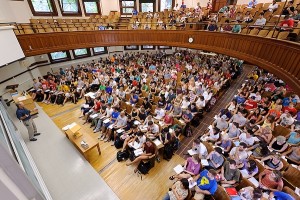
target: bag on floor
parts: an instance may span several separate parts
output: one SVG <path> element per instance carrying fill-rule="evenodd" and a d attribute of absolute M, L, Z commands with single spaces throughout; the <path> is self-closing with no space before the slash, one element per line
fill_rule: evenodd
<path fill-rule="evenodd" d="M 201 120 L 200 116 L 196 115 L 195 115 L 191 121 L 191 125 L 195 127 L 198 127 L 200 124 L 200 120 Z"/>
<path fill-rule="evenodd" d="M 124 151 L 118 151 L 117 154 L 117 158 L 118 162 L 120 162 L 128 159 L 129 155 L 127 151 L 123 152 Z"/>
<path fill-rule="evenodd" d="M 191 137 L 192 135 L 192 130 L 189 124 L 187 124 L 184 130 L 184 135 L 187 137 Z"/>
<path fill-rule="evenodd" d="M 123 143 L 125 142 L 118 137 L 116 137 L 114 144 L 114 146 L 118 149 L 123 147 Z"/>
<path fill-rule="evenodd" d="M 58 95 L 57 98 L 56 103 L 59 105 L 63 104 L 64 100 L 64 96 L 62 95 Z"/>
<path fill-rule="evenodd" d="M 147 163 L 143 162 L 139 162 L 141 163 L 138 165 L 138 170 L 140 173 L 145 175 L 146 173 L 147 175 L 150 169 L 150 162 L 145 162 Z"/>
<path fill-rule="evenodd" d="M 130 161 L 131 161 L 135 160 L 136 156 L 135 157 L 134 151 L 130 151 L 129 153 L 129 157 Z"/>
<path fill-rule="evenodd" d="M 172 158 L 173 154 L 173 149 L 171 145 L 166 145 L 164 146 L 163 159 L 168 160 L 170 160 Z"/>

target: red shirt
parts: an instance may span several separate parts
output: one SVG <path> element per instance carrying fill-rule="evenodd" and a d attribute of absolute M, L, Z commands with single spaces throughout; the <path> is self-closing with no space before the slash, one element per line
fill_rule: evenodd
<path fill-rule="evenodd" d="M 173 118 L 168 115 L 165 115 L 164 120 L 165 123 L 168 124 L 173 124 Z"/>
<path fill-rule="evenodd" d="M 290 19 L 288 19 L 283 21 L 280 23 L 281 28 L 282 27 L 294 27 L 294 20 Z"/>
<path fill-rule="evenodd" d="M 99 100 L 94 106 L 94 111 L 98 112 L 100 110 L 101 106 L 101 104 Z"/>
<path fill-rule="evenodd" d="M 249 110 L 257 108 L 258 104 L 257 106 L 257 102 L 256 102 L 251 99 L 250 99 L 246 101 L 245 104 L 245 109 Z"/>
<path fill-rule="evenodd" d="M 293 107 L 292 108 L 288 106 L 285 107 L 284 106 L 282 110 L 283 112 L 288 111 L 292 116 L 296 115 L 297 111 L 297 109 Z"/>

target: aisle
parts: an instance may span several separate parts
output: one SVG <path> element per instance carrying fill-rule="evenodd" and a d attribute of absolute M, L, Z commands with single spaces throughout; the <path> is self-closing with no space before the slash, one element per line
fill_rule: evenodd
<path fill-rule="evenodd" d="M 176 153 L 180 155 L 181 157 L 185 158 L 186 156 L 187 150 L 191 149 L 192 143 L 199 135 L 203 134 L 203 132 L 207 130 L 208 126 L 211 125 L 214 120 L 214 116 L 218 114 L 219 113 L 221 109 L 225 108 L 228 103 L 233 99 L 234 95 L 236 95 L 238 90 L 247 78 L 247 76 L 255 66 L 251 65 L 244 64 L 243 67 L 243 71 L 241 75 L 235 80 L 232 82 L 230 88 L 224 92 L 222 96 L 218 99 L 216 104 L 209 113 L 205 114 L 201 120 L 199 126 L 194 130 L 193 137 L 188 138 L 184 138 L 179 149 L 178 149 Z"/>

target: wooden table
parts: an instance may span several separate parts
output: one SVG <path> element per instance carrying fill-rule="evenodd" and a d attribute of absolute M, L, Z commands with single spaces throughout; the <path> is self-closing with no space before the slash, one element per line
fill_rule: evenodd
<path fill-rule="evenodd" d="M 31 110 L 33 111 L 29 114 L 33 115 L 38 114 L 38 109 L 34 110 L 34 108 L 36 108 L 33 100 L 31 96 L 29 95 L 23 96 L 19 94 L 18 95 L 12 96 L 13 101 L 16 103 L 22 102 L 23 103 L 25 108 L 29 110 Z"/>
<path fill-rule="evenodd" d="M 97 140 L 92 137 L 87 133 L 83 132 L 85 131 L 79 130 L 78 132 L 82 134 L 82 135 L 78 137 L 74 137 L 74 133 L 69 129 L 65 131 L 66 136 L 75 146 L 84 157 L 88 160 L 87 157 L 87 153 L 94 148 L 97 147 L 97 149 L 100 156 L 101 152 L 100 147 L 98 140 Z M 90 146 L 87 148 L 83 148 L 81 145 L 81 143 L 83 140 Z"/>

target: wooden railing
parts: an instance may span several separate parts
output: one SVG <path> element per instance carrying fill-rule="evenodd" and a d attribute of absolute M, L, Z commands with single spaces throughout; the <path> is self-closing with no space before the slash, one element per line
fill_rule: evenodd
<path fill-rule="evenodd" d="M 25 55 L 30 56 L 58 51 L 82 48 L 106 46 L 141 45 L 154 45 L 167 46 L 182 47 L 205 50 L 227 55 L 241 59 L 258 66 L 269 71 L 282 79 L 287 83 L 300 95 L 300 44 L 286 41 L 239 34 L 226 33 L 202 31 L 197 31 L 147 30 L 134 30 L 130 31 L 114 30 L 108 31 L 96 31 L 49 33 L 22 35 L 17 36 Z M 192 36 L 193 42 L 189 44 L 188 40 Z"/>

